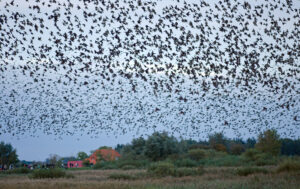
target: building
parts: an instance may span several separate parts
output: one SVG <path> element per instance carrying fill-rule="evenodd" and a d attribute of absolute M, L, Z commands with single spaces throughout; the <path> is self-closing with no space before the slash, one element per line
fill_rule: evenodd
<path fill-rule="evenodd" d="M 78 168 L 83 167 L 83 161 L 68 161 L 67 166 L 69 168 Z"/>
<path fill-rule="evenodd" d="M 119 159 L 121 156 L 118 152 L 112 149 L 99 149 L 95 151 L 90 157 L 85 160 L 87 160 L 91 163 L 89 164 L 96 164 L 96 162 L 100 160 L 101 161 L 113 161 Z"/>

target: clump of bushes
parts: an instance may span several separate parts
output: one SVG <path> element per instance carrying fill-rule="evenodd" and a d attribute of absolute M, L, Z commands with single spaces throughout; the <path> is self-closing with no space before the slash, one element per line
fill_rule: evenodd
<path fill-rule="evenodd" d="M 31 170 L 25 167 L 20 167 L 22 168 L 17 168 L 5 171 L 1 171 L 1 173 L 6 174 L 26 174 L 31 173 Z"/>
<path fill-rule="evenodd" d="M 120 169 L 124 170 L 128 170 L 135 169 L 137 168 L 133 165 L 125 165 Z"/>
<path fill-rule="evenodd" d="M 240 160 L 242 159 L 238 156 L 230 155 L 226 155 L 222 157 L 211 158 L 207 158 L 203 160 L 200 160 L 199 163 L 200 165 L 213 166 L 227 166 L 232 167 L 241 166 L 248 163 Z"/>
<path fill-rule="evenodd" d="M 93 167 L 93 169 L 117 169 L 118 167 L 115 162 L 111 161 L 113 162 L 107 161 L 100 161 L 102 162 L 97 162 Z"/>
<path fill-rule="evenodd" d="M 240 176 L 247 176 L 251 174 L 254 174 L 259 173 L 266 174 L 270 172 L 267 169 L 263 168 L 247 167 L 245 168 L 241 168 L 237 169 L 236 174 Z"/>
<path fill-rule="evenodd" d="M 256 149 L 249 149 L 245 151 L 242 156 L 243 156 L 244 160 L 246 160 L 248 162 L 254 162 L 252 163 L 258 166 L 272 165 L 276 165 L 277 164 L 277 160 L 278 158 L 267 153 L 263 153 L 260 151 Z"/>
<path fill-rule="evenodd" d="M 195 167 L 199 164 L 195 161 L 187 158 L 183 159 L 181 159 L 174 161 L 174 164 L 178 167 Z"/>
<path fill-rule="evenodd" d="M 128 174 L 115 173 L 108 176 L 110 177 L 107 178 L 118 180 L 132 180 L 136 179 L 136 177 Z"/>
<path fill-rule="evenodd" d="M 41 169 L 35 170 L 33 171 L 31 176 L 30 177 L 30 178 L 35 179 L 53 178 L 74 178 L 74 175 L 70 174 L 66 174 L 66 172 L 60 169 L 56 169 L 57 168 L 53 169 Z"/>
<path fill-rule="evenodd" d="M 134 160 L 130 159 L 124 160 L 120 159 L 122 160 L 118 160 L 117 162 L 117 166 L 120 168 L 122 168 L 126 166 L 129 166 L 137 168 L 144 168 L 146 167 L 151 163 L 147 160 Z"/>
<path fill-rule="evenodd" d="M 206 157 L 206 150 L 200 149 L 192 149 L 188 151 L 189 157 L 192 159 L 197 161 L 202 159 Z"/>
<path fill-rule="evenodd" d="M 277 170 L 275 170 L 279 173 L 280 172 L 289 172 L 300 171 L 300 162 L 298 161 L 293 160 L 289 159 L 287 160 L 286 160 L 278 166 Z"/>
<path fill-rule="evenodd" d="M 148 167 L 147 172 L 153 175 L 158 176 L 167 176 L 174 175 L 175 171 L 175 166 L 172 164 L 168 162 L 157 162 L 152 164 Z"/>
<path fill-rule="evenodd" d="M 189 176 L 198 176 L 204 174 L 204 170 L 203 167 L 197 167 L 196 169 L 194 168 L 188 168 L 184 167 L 186 168 L 179 168 L 175 169 L 175 170 L 172 176 L 178 177 Z"/>
<path fill-rule="evenodd" d="M 159 162 L 151 164 L 147 170 L 148 173 L 153 176 L 172 176 L 176 177 L 191 176 L 201 175 L 205 172 L 204 171 L 203 167 L 193 168 L 186 168 L 188 167 L 181 168 L 177 168 L 172 164 L 168 162 Z"/>

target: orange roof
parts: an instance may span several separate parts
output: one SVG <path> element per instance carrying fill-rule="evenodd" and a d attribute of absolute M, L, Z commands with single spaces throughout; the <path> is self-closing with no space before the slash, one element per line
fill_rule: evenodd
<path fill-rule="evenodd" d="M 118 152 L 112 149 L 100 149 L 96 150 L 89 158 L 85 159 L 88 160 L 93 164 L 96 164 L 97 160 L 99 160 L 99 156 L 100 156 L 104 159 L 102 160 L 108 161 L 112 161 L 116 160 L 116 158 L 121 156 Z"/>

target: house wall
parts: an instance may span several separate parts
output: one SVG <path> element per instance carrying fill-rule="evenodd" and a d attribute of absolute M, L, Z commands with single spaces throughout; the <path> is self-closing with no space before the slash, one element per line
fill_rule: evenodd
<path fill-rule="evenodd" d="M 83 167 L 83 161 L 68 161 L 68 165 L 67 163 L 68 167 L 69 168 L 78 168 Z"/>

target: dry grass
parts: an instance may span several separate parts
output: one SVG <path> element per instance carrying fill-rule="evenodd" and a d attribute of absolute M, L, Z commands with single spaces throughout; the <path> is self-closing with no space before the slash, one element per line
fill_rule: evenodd
<path fill-rule="evenodd" d="M 76 176 L 72 179 L 60 178 L 62 179 L 40 179 L 36 180 L 30 179 L 25 175 L 10 175 L 0 176 L 0 188 L 7 189 L 65 189 L 69 188 L 78 189 L 128 189 L 132 188 L 151 189 L 161 188 L 176 189 L 198 188 L 209 189 L 228 188 L 245 189 L 276 188 L 274 189 L 284 188 L 295 189 L 300 187 L 300 172 L 286 173 L 255 174 L 244 177 L 239 176 L 235 174 L 237 168 L 227 168 L 214 167 L 212 168 L 206 168 L 205 174 L 198 176 L 190 176 L 178 178 L 170 177 L 156 178 L 158 177 L 141 177 L 136 180 L 117 180 L 109 179 L 110 174 L 115 174 L 144 175 L 147 173 L 143 170 L 93 170 L 69 171 Z M 269 172 L 274 172 L 275 167 L 265 167 L 271 171 Z"/>

